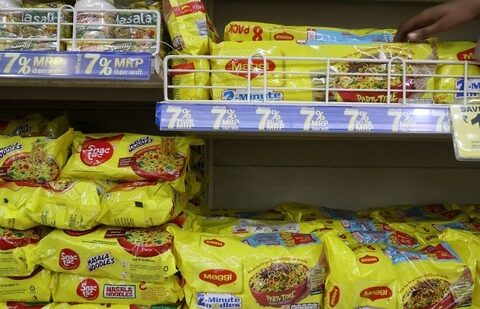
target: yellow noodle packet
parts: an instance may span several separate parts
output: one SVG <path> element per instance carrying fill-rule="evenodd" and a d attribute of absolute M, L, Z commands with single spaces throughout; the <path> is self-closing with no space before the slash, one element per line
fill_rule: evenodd
<path fill-rule="evenodd" d="M 116 226 L 137 227 L 147 227 L 158 226 L 166 223 L 177 216 L 187 206 L 188 200 L 186 193 L 177 193 L 170 185 L 151 181 L 139 181 L 137 182 L 129 182 L 118 184 L 106 192 L 101 197 L 101 211 L 97 218 L 99 222 L 106 225 Z"/>
<path fill-rule="evenodd" d="M 165 137 L 135 134 L 85 134 L 77 132 L 73 143 L 72 154 L 64 169 L 63 176 L 67 178 L 77 178 L 101 180 L 130 181 L 145 180 L 153 180 L 168 183 L 178 191 L 183 192 L 185 188 L 185 178 L 186 168 L 189 161 L 190 145 L 199 142 L 191 138 L 181 137 Z"/>
<path fill-rule="evenodd" d="M 43 183 L 55 180 L 59 178 L 61 174 L 61 170 L 67 159 L 70 147 L 73 137 L 73 130 L 71 129 L 56 139 L 52 139 L 45 137 L 10 137 L 0 136 L 0 176 L 3 181 L 25 181 L 30 182 Z"/>
<path fill-rule="evenodd" d="M 62 273 L 58 273 L 53 276 L 52 292 L 53 300 L 58 303 L 65 302 L 92 303 L 130 304 L 134 303 L 138 305 L 171 304 L 176 304 L 179 300 L 183 299 L 183 292 L 178 278 L 175 276 L 153 283 L 147 282 L 132 282 L 121 280 L 91 277 Z"/>
<path fill-rule="evenodd" d="M 0 210 L 0 227 L 12 229 L 23 230 L 29 229 L 37 226 L 41 224 L 31 219 L 28 215 L 29 211 L 28 207 L 34 200 L 34 194 L 37 186 L 27 186 L 20 182 L 0 182 L 0 201 L 1 205 Z"/>
<path fill-rule="evenodd" d="M 169 226 L 168 230 L 174 235 L 174 250 L 179 269 L 185 281 L 184 289 L 186 302 L 189 308 L 263 308 L 294 307 L 320 308 L 322 303 L 325 273 L 325 266 L 323 254 L 323 244 L 316 234 L 282 233 L 268 233 L 256 234 L 242 240 L 232 237 L 214 234 L 183 231 L 177 227 Z"/>
<path fill-rule="evenodd" d="M 175 260 L 171 249 L 172 241 L 172 236 L 162 227 L 143 229 L 121 228 L 101 226 L 88 231 L 81 232 L 65 230 L 55 230 L 42 239 L 30 256 L 29 262 L 39 264 L 53 272 L 63 272 L 88 276 L 102 277 L 137 282 L 160 282 L 176 273 Z"/>
<path fill-rule="evenodd" d="M 210 96 L 210 89 L 201 87 L 211 86 L 210 77 L 210 61 L 207 59 L 173 59 L 171 62 L 171 69 L 176 71 L 171 71 L 172 82 L 172 86 L 178 86 L 183 88 L 173 88 L 173 98 L 176 100 L 209 100 Z"/>
<path fill-rule="evenodd" d="M 31 260 L 29 260 L 29 256 L 42 238 L 46 234 L 46 230 L 40 227 L 24 230 L 23 231 L 3 228 L 0 228 L 0 277 L 13 276 L 29 276 L 35 268 L 35 265 L 31 264 Z"/>
<path fill-rule="evenodd" d="M 28 276 L 22 277 L 0 277 L 0 301 L 37 302 L 46 302 L 50 301 L 51 295 L 50 288 L 52 277 L 52 273 L 49 271 L 38 267 L 33 273 Z"/>

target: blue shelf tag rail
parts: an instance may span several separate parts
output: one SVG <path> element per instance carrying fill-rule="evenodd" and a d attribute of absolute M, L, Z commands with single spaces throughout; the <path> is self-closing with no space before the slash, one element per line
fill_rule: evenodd
<path fill-rule="evenodd" d="M 134 80 L 148 80 L 150 76 L 152 56 L 148 53 L 124 53 L 102 52 L 30 52 L 3 51 L 0 54 L 0 77 L 31 78 L 57 78 L 80 79 Z"/>
<path fill-rule="evenodd" d="M 418 133 L 441 134 L 450 133 L 450 120 L 448 106 L 439 106 L 413 107 L 406 105 L 373 106 L 355 105 L 321 105 L 265 105 L 243 104 L 223 104 L 217 103 L 199 104 L 162 102 L 157 104 L 156 120 L 157 126 L 163 131 L 189 131 L 204 132 L 223 131 L 246 132 L 289 132 L 293 133 L 310 132 L 320 132 L 343 133 L 353 132 L 370 133 Z"/>

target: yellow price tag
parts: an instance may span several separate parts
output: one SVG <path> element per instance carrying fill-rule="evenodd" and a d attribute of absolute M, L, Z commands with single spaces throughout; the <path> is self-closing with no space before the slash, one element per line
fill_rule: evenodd
<path fill-rule="evenodd" d="M 451 117 L 453 138 L 457 160 L 480 160 L 480 104 L 470 104 L 468 105 L 454 105 L 450 106 L 450 111 Z"/>

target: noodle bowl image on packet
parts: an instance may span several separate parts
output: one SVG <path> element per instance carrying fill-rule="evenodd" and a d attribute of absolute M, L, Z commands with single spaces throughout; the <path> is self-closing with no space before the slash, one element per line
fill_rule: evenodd
<path fill-rule="evenodd" d="M 24 138 L 16 136 L 10 137 L 0 136 L 0 178 L 4 181 L 22 181 L 42 183 L 55 180 L 59 178 L 61 174 L 61 170 L 67 159 L 68 155 L 68 150 L 71 144 L 73 137 L 73 130 L 71 129 L 55 140 L 45 137 L 26 137 Z"/>
<path fill-rule="evenodd" d="M 76 133 L 72 150 L 72 154 L 64 169 L 63 177 L 102 180 L 128 181 L 147 180 L 154 180 L 171 184 L 173 188 L 181 192 L 185 191 L 185 173 L 190 154 L 190 145 L 201 142 L 194 139 L 183 137 L 166 137 L 132 134 L 88 134 Z"/>
<path fill-rule="evenodd" d="M 54 230 L 43 239 L 31 254 L 29 262 L 39 264 L 48 269 L 57 272 L 124 280 L 136 282 L 160 282 L 176 273 L 175 262 L 171 248 L 172 242 L 172 236 L 161 227 L 144 229 L 118 228 L 102 226 L 83 232 L 64 230 Z"/>
<path fill-rule="evenodd" d="M 326 101 L 326 86 L 327 70 L 330 71 L 330 91 L 328 97 L 329 101 L 348 102 L 383 103 L 391 102 L 428 103 L 432 102 L 433 78 L 421 77 L 410 75 L 432 73 L 436 70 L 434 65 L 414 64 L 407 63 L 404 68 L 402 62 L 396 61 L 391 62 L 390 97 L 387 90 L 389 84 L 387 76 L 389 59 L 398 58 L 413 60 L 421 60 L 434 59 L 433 50 L 428 44 L 397 44 L 321 45 L 308 45 L 285 41 L 231 42 L 226 41 L 212 47 L 212 56 L 231 56 L 229 59 L 215 58 L 211 60 L 212 74 L 212 96 L 213 100 L 258 101 Z M 357 62 L 344 60 L 341 58 L 358 58 L 362 60 Z M 335 58 L 327 68 L 326 57 Z M 406 98 L 401 94 L 405 85 Z M 406 73 L 406 80 L 402 78 L 404 69 Z M 301 57 L 311 57 L 310 61 Z M 249 83 L 251 88 L 248 93 Z"/>
<path fill-rule="evenodd" d="M 142 282 L 138 283 L 112 279 L 88 277 L 63 273 L 54 275 L 52 293 L 55 302 L 103 303 L 129 304 L 134 303 L 138 305 L 171 304 L 175 304 L 184 297 L 178 278 L 174 276 L 155 283 Z"/>
<path fill-rule="evenodd" d="M 364 307 L 392 309 L 399 308 L 409 309 L 448 308 L 469 307 L 472 301 L 473 289 L 473 276 L 471 267 L 459 257 L 455 251 L 446 242 L 439 242 L 424 246 L 420 246 L 413 249 L 403 249 L 393 246 L 371 245 L 355 245 L 349 246 L 341 241 L 336 235 L 330 233 L 324 237 L 327 250 L 327 257 L 329 270 L 326 281 L 325 302 L 325 308 L 355 308 Z"/>
<path fill-rule="evenodd" d="M 175 226 L 169 226 L 168 230 L 174 235 L 174 250 L 179 269 L 185 281 L 184 291 L 186 303 L 189 308 L 294 308 L 321 308 L 323 294 L 325 273 L 325 262 L 323 254 L 323 245 L 316 234 L 282 233 L 261 233 L 242 239 L 214 234 L 184 231 Z"/>

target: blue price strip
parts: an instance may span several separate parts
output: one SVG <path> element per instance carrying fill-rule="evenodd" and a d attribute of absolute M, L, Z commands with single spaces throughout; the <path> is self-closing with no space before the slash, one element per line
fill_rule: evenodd
<path fill-rule="evenodd" d="M 371 106 L 353 105 L 349 106 L 329 105 L 285 105 L 221 104 L 200 104 L 164 102 L 157 105 L 156 121 L 159 128 L 166 131 L 232 131 L 257 132 L 266 131 L 289 132 L 325 132 L 342 133 L 353 132 L 376 133 L 450 133 L 450 120 L 448 108 L 443 106 L 411 107 L 407 105 L 377 106 Z"/>
<path fill-rule="evenodd" d="M 98 52 L 0 52 L 0 77 L 50 78 L 94 79 L 147 80 L 150 78 L 151 61 L 152 56 L 148 53 L 120 53 Z"/>

